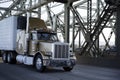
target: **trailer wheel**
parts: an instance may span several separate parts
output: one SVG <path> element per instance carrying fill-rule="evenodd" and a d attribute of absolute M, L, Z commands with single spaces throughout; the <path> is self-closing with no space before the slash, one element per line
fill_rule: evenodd
<path fill-rule="evenodd" d="M 73 68 L 73 66 L 69 67 L 64 67 L 62 68 L 66 71 L 71 71 Z"/>
<path fill-rule="evenodd" d="M 7 59 L 8 63 L 12 63 L 12 57 L 11 53 L 8 53 L 7 55 Z"/>
<path fill-rule="evenodd" d="M 43 60 L 41 55 L 37 55 L 35 58 L 35 61 L 34 62 L 36 70 L 40 72 L 44 72 L 45 68 L 45 66 L 43 66 Z"/>
<path fill-rule="evenodd" d="M 4 63 L 7 63 L 7 53 L 3 53 L 2 55 L 2 59 Z"/>
<path fill-rule="evenodd" d="M 16 59 L 14 59 L 14 53 L 13 52 L 9 52 L 7 55 L 7 62 L 11 64 L 15 64 L 16 63 Z"/>

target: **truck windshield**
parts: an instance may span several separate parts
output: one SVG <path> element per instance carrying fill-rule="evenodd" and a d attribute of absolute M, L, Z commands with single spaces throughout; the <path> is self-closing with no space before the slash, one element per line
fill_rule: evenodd
<path fill-rule="evenodd" d="M 38 40 L 44 40 L 47 41 L 45 40 L 50 41 L 58 41 L 58 39 L 56 33 L 37 33 L 37 36 Z"/>

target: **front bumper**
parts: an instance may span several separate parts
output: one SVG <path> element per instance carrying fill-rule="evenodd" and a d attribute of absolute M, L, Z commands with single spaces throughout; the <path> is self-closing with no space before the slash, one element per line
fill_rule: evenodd
<path fill-rule="evenodd" d="M 76 60 L 72 59 L 70 60 L 44 60 L 43 62 L 44 66 L 48 66 L 57 67 L 63 67 L 74 66 L 76 64 Z"/>

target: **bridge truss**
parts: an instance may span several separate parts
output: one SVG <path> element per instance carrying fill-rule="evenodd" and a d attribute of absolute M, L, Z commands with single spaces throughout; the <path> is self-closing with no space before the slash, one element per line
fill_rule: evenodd
<path fill-rule="evenodd" d="M 65 42 L 69 42 L 72 49 L 81 55 L 96 57 L 102 56 L 105 55 L 107 50 L 113 48 L 111 47 L 115 45 L 115 29 L 114 24 L 115 26 L 116 18 L 115 7 L 108 5 L 103 1 L 105 0 L 0 0 L 0 20 L 13 15 L 19 15 L 26 16 L 27 14 L 27 12 L 29 12 L 31 17 L 36 17 L 41 18 L 46 21 L 47 26 L 54 30 L 58 33 L 58 37 L 61 38 L 59 39 Z M 106 31 L 107 29 L 107 33 Z"/>

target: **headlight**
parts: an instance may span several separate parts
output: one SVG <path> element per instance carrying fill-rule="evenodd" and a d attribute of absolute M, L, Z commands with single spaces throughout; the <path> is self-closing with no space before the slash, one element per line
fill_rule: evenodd
<path fill-rule="evenodd" d="M 74 53 L 70 53 L 70 57 L 74 57 L 76 55 Z"/>
<path fill-rule="evenodd" d="M 74 57 L 75 55 L 72 50 L 71 48 L 69 52 L 70 52 L 70 57 Z"/>
<path fill-rule="evenodd" d="M 52 56 L 52 52 L 47 52 L 46 51 L 45 56 Z"/>

